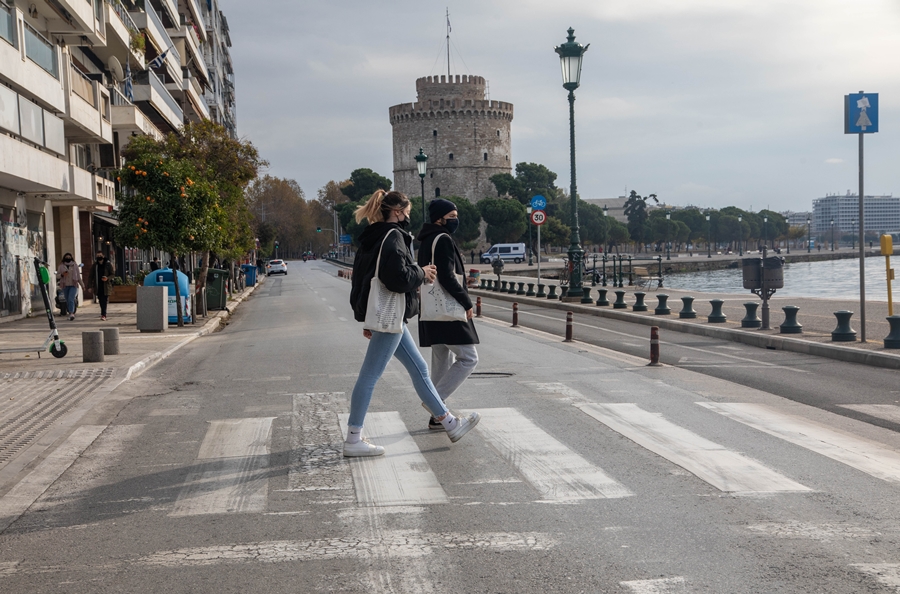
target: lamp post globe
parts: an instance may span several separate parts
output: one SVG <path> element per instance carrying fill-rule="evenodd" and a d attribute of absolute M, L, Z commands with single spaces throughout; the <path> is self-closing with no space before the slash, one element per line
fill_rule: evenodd
<path fill-rule="evenodd" d="M 424 187 L 424 181 L 426 173 L 428 156 L 424 152 L 423 148 L 420 148 L 418 153 L 415 157 L 418 173 L 421 184 L 422 206 L 423 227 L 426 222 L 426 211 Z"/>
<path fill-rule="evenodd" d="M 808 230 L 807 251 L 809 254 L 811 251 L 811 219 L 808 217 L 806 221 L 807 222 Z"/>
<path fill-rule="evenodd" d="M 572 217 L 571 234 L 571 243 L 568 251 L 570 271 L 570 286 L 568 294 L 573 300 L 580 299 L 583 293 L 581 269 L 584 251 L 580 245 L 580 235 L 577 202 L 575 145 L 574 108 L 575 95 L 574 91 L 579 87 L 583 56 L 590 44 L 584 46 L 575 41 L 574 29 L 570 27 L 568 31 L 567 42 L 556 47 L 555 52 L 559 55 L 564 88 L 568 91 L 570 126 L 570 193 Z"/>
<path fill-rule="evenodd" d="M 768 216 L 764 214 L 764 238 L 763 247 L 767 247 L 767 224 Z"/>
<path fill-rule="evenodd" d="M 738 215 L 739 227 L 739 255 L 741 258 L 743 254 L 742 250 L 743 240 L 742 213 Z"/>
<path fill-rule="evenodd" d="M 711 258 L 711 217 L 708 211 L 705 216 L 707 222 L 708 230 L 707 238 L 708 250 L 708 258 Z"/>

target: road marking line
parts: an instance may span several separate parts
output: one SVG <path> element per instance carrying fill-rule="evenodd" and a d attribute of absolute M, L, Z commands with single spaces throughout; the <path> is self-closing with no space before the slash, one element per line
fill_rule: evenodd
<path fill-rule="evenodd" d="M 0 534 L 4 531 L 26 511 L 74 462 L 98 437 L 106 427 L 97 425 L 86 425 L 78 428 L 28 475 L 5 494 L 0 500 Z"/>
<path fill-rule="evenodd" d="M 443 504 L 449 503 L 448 497 L 397 412 L 369 413 L 366 417 L 364 435 L 374 444 L 384 446 L 386 451 L 383 456 L 350 459 L 350 464 L 358 505 L 376 507 L 400 505 Z M 349 414 L 340 414 L 340 427 L 346 426 Z"/>
<path fill-rule="evenodd" d="M 186 479 L 170 517 L 210 514 L 261 512 L 266 510 L 268 491 L 269 438 L 274 417 L 254 418 L 212 421 L 200 448 L 198 458 L 201 462 L 195 466 Z"/>
<path fill-rule="evenodd" d="M 575 406 L 587 414 L 641 446 L 678 465 L 723 492 L 736 493 L 754 493 L 811 491 L 811 489 L 784 476 L 750 458 L 704 438 L 665 419 L 661 415 L 643 410 L 635 404 L 627 403 L 603 404 L 589 403 Z"/>
<path fill-rule="evenodd" d="M 328 306 L 328 307 L 332 312 L 336 312 L 336 308 L 333 306 Z"/>
<path fill-rule="evenodd" d="M 857 469 L 874 477 L 891 482 L 900 482 L 900 454 L 878 443 L 810 421 L 800 416 L 784 414 L 764 405 L 745 403 L 722 403 L 698 402 L 697 404 L 744 424 Z"/>
<path fill-rule="evenodd" d="M 478 429 L 480 434 L 496 449 L 505 460 L 515 467 L 540 494 L 543 500 L 555 502 L 568 502 L 581 500 L 626 497 L 633 495 L 628 489 L 610 477 L 600 469 L 545 432 L 516 410 L 511 408 L 477 409 L 482 416 Z"/>
<path fill-rule="evenodd" d="M 876 563 L 874 564 L 851 564 L 850 567 L 867 574 L 881 584 L 895 589 L 900 591 L 900 564 L 896 563 Z"/>
<path fill-rule="evenodd" d="M 337 414 L 348 409 L 346 394 L 342 392 L 292 394 L 291 433 L 291 458 L 288 480 L 288 491 L 339 491 L 349 504 L 353 499 L 353 484 L 349 460 L 342 457 L 343 430 L 337 421 Z"/>
<path fill-rule="evenodd" d="M 675 577 L 671 578 L 627 581 L 620 582 L 620 585 L 627 587 L 635 594 L 670 594 L 687 592 L 684 577 Z"/>
<path fill-rule="evenodd" d="M 838 405 L 839 407 L 848 409 L 863 413 L 874 417 L 879 418 L 900 424 L 900 407 L 893 405 L 860 405 L 848 404 L 846 405 Z"/>

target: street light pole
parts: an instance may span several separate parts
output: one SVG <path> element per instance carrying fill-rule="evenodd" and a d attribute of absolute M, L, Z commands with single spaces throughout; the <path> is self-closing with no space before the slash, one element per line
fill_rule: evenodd
<path fill-rule="evenodd" d="M 580 78 L 583 56 L 590 45 L 584 46 L 575 42 L 574 29 L 570 27 L 568 31 L 567 42 L 556 47 L 555 51 L 560 58 L 563 80 L 563 86 L 568 92 L 570 123 L 570 190 L 572 221 L 571 243 L 568 251 L 570 279 L 568 297 L 572 300 L 580 300 L 583 296 L 582 276 L 581 272 L 582 268 L 583 250 L 580 244 L 580 234 L 577 204 L 575 145 L 574 111 L 575 91 L 580 85 Z"/>
<path fill-rule="evenodd" d="M 528 259 L 528 266 L 533 266 L 533 260 L 532 237 L 532 230 L 533 224 L 531 220 L 531 216 L 533 209 L 530 205 L 526 209 L 528 217 L 528 221 L 527 221 L 529 232 Z"/>
<path fill-rule="evenodd" d="M 834 221 L 833 217 L 830 221 L 831 231 L 831 251 L 833 252 L 835 248 L 834 247 Z"/>
<path fill-rule="evenodd" d="M 708 258 L 711 258 L 711 217 L 708 211 L 705 216 L 707 222 L 708 230 L 707 240 L 708 248 Z"/>
<path fill-rule="evenodd" d="M 855 238 L 856 230 L 856 219 L 854 218 L 851 223 L 853 228 L 852 239 L 852 250 L 855 250 L 855 242 L 856 236 Z"/>
<path fill-rule="evenodd" d="M 742 250 L 743 240 L 742 215 L 742 213 L 738 215 L 739 225 L 739 255 L 741 258 L 743 254 Z"/>
<path fill-rule="evenodd" d="M 670 260 L 670 226 L 671 212 L 667 210 L 666 215 L 667 226 L 666 241 L 666 257 L 667 261 Z"/>
<path fill-rule="evenodd" d="M 768 218 L 767 215 L 764 215 L 764 240 L 763 247 L 767 247 L 767 222 Z"/>
<path fill-rule="evenodd" d="M 426 221 L 426 208 L 424 188 L 424 181 L 426 173 L 428 156 L 424 152 L 423 148 L 420 148 L 419 153 L 415 157 L 418 172 L 421 184 L 422 206 L 423 228 Z"/>
<path fill-rule="evenodd" d="M 807 250 L 808 254 L 811 252 L 811 219 L 808 217 L 806 221 L 807 222 L 808 230 Z"/>

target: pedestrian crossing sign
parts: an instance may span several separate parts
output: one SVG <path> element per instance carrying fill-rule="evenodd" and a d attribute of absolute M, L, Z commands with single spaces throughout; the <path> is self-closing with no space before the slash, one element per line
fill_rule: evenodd
<path fill-rule="evenodd" d="M 861 93 L 845 95 L 845 134 L 874 133 L 878 132 L 878 93 Z"/>

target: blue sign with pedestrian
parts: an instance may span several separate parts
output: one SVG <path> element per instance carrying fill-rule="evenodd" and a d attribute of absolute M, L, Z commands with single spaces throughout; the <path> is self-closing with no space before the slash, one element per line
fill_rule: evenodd
<path fill-rule="evenodd" d="M 351 243 L 351 235 L 349 234 L 342 234 L 338 237 L 340 238 L 340 243 L 343 245 L 350 245 Z"/>
<path fill-rule="evenodd" d="M 854 94 L 845 95 L 845 134 L 872 133 L 878 133 L 878 93 L 858 93 Z"/>
<path fill-rule="evenodd" d="M 547 203 L 545 198 L 541 195 L 537 195 L 532 198 L 530 205 L 535 210 L 545 210 Z"/>

